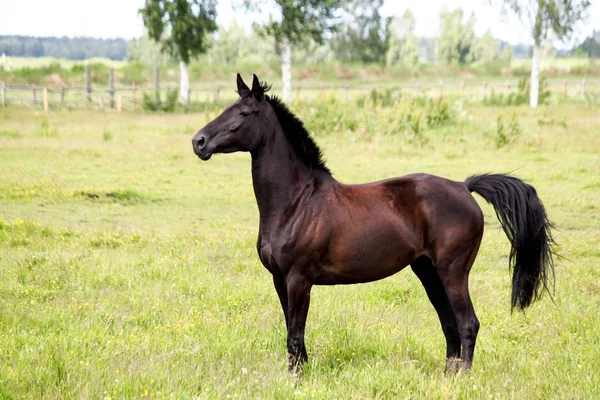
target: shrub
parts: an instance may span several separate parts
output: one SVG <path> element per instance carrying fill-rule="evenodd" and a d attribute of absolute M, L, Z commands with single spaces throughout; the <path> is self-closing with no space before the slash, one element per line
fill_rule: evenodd
<path fill-rule="evenodd" d="M 485 105 L 496 106 L 516 106 L 525 104 L 529 104 L 530 98 L 529 79 L 524 77 L 519 80 L 516 93 L 514 92 L 507 95 L 501 94 L 496 94 L 494 90 L 492 89 L 489 96 L 484 97 L 483 102 Z M 539 81 L 538 104 L 547 104 L 551 94 L 549 90 L 546 89 L 546 83 L 547 81 L 545 77 L 540 77 Z"/>
<path fill-rule="evenodd" d="M 497 122 L 496 133 L 494 137 L 494 143 L 497 148 L 503 147 L 513 142 L 521 133 L 521 128 L 519 123 L 515 111 L 511 115 L 510 119 L 503 118 L 502 115 L 498 115 Z"/>
<path fill-rule="evenodd" d="M 147 111 L 158 111 L 171 112 L 175 111 L 178 99 L 178 89 L 168 89 L 166 95 L 166 101 L 163 103 L 158 92 L 155 92 L 154 95 L 143 93 L 142 108 Z"/>

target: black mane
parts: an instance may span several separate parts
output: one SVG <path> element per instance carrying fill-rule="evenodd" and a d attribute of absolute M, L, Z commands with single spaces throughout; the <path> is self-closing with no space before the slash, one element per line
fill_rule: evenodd
<path fill-rule="evenodd" d="M 300 119 L 292 113 L 282 101 L 277 96 L 264 96 L 273 108 L 287 138 L 298 158 L 310 169 L 323 171 L 331 175 L 331 172 L 325 164 L 322 151 L 313 140 Z"/>

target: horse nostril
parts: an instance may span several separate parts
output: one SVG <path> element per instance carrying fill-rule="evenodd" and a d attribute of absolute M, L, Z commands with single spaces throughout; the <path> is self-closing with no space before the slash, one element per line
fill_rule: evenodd
<path fill-rule="evenodd" d="M 206 140 L 204 136 L 202 136 L 197 139 L 196 146 L 197 148 L 201 149 L 205 146 L 206 142 Z"/>

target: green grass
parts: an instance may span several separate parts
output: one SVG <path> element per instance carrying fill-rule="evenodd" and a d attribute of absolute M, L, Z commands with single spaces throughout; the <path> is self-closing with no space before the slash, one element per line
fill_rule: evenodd
<path fill-rule="evenodd" d="M 470 278 L 471 293 L 481 326 L 472 372 L 455 376 L 444 376 L 445 343 L 437 317 L 416 277 L 408 269 L 383 281 L 361 285 L 313 288 L 306 338 L 310 361 L 302 378 L 291 378 L 287 372 L 284 321 L 270 276 L 260 264 L 255 249 L 257 218 L 247 154 L 218 155 L 204 164 L 191 153 L 190 137 L 218 111 L 181 115 L 52 111 L 47 118 L 28 110 L 12 108 L 0 111 L 0 268 L 0 398 L 425 398 L 599 398 L 600 384 L 597 372 L 600 358 L 600 134 L 599 108 L 579 106 L 547 106 L 534 111 L 524 107 L 489 107 L 451 103 L 452 121 L 437 127 L 423 126 L 419 142 L 396 126 L 394 108 L 321 103 L 293 105 L 322 146 L 335 176 L 345 183 L 363 182 L 420 171 L 462 180 L 472 173 L 512 171 L 535 186 L 557 228 L 558 251 L 566 257 L 558 263 L 555 305 L 546 297 L 525 313 L 509 313 L 510 278 L 507 268 L 509 245 L 490 206 L 478 199 L 485 213 L 486 232 Z M 512 115 L 514 110 L 522 133 L 500 149 L 495 148 L 498 115 Z M 541 124 L 537 121 L 553 119 L 566 124 Z"/>

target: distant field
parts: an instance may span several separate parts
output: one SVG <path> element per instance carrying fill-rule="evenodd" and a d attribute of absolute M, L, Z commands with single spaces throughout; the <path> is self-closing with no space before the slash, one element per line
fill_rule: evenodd
<path fill-rule="evenodd" d="M 600 248 L 600 108 L 558 105 L 538 109 L 450 104 L 448 121 L 417 131 L 401 129 L 399 117 L 408 107 L 319 102 L 314 104 L 297 103 L 293 106 L 324 149 L 329 166 L 340 181 L 359 183 L 415 172 L 427 172 L 462 181 L 471 173 L 512 171 L 535 186 L 548 209 L 564 259 L 558 260 L 555 304 L 547 296 L 525 313 L 510 314 L 509 244 L 490 206 L 477 197 L 485 213 L 486 231 L 469 284 L 481 326 L 472 373 L 455 376 L 444 376 L 445 345 L 439 321 L 416 277 L 408 270 L 380 282 L 354 286 L 314 287 L 306 334 L 310 361 L 302 378 L 291 378 L 287 371 L 284 321 L 271 279 L 256 255 L 257 214 L 247 154 L 218 155 L 203 164 L 191 152 L 190 137 L 219 111 L 215 108 L 199 114 L 124 114 L 60 110 L 46 117 L 36 111 L 16 108 L 0 109 L 0 399 L 38 398 L 338 398 L 585 399 L 600 398 Z M 498 116 L 509 122 L 514 114 L 520 130 L 512 143 L 498 149 Z"/>
<path fill-rule="evenodd" d="M 540 67 L 542 71 L 546 70 L 555 69 L 569 71 L 578 68 L 584 67 L 589 65 L 594 62 L 586 58 L 555 58 L 553 59 L 542 59 L 540 63 Z M 511 62 L 511 68 L 524 68 L 531 69 L 531 59 L 516 59 Z"/>

